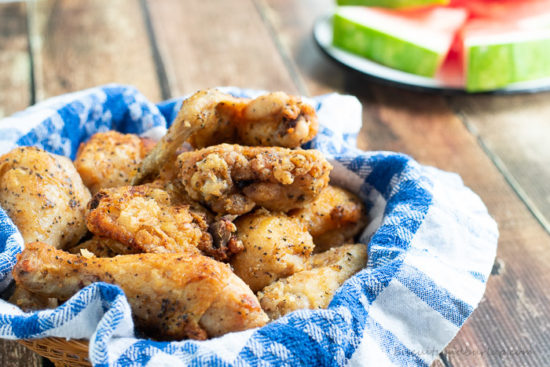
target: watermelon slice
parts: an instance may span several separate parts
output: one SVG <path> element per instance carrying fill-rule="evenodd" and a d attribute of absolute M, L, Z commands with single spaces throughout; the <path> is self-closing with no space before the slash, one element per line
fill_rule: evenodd
<path fill-rule="evenodd" d="M 469 21 L 462 32 L 463 46 L 463 57 L 465 76 L 466 90 L 472 92 L 486 91 L 501 88 L 513 83 L 550 77 L 550 28 L 531 28 L 512 23 L 487 19 L 474 19 Z"/>
<path fill-rule="evenodd" d="M 426 9 L 399 11 L 375 8 L 346 6 L 337 8 L 333 20 L 333 44 L 338 47 L 393 68 L 418 75 L 433 77 L 436 73 L 449 50 L 456 32 L 463 24 L 467 17 L 467 12 L 461 9 L 437 7 Z"/>
<path fill-rule="evenodd" d="M 451 0 L 450 6 L 467 9 L 472 19 L 482 18 L 485 19 L 492 19 L 503 23 L 508 22 L 512 22 L 522 27 L 535 28 L 550 26 L 550 0 L 455 0 Z"/>
<path fill-rule="evenodd" d="M 341 6 L 348 5 L 367 6 L 387 8 L 404 9 L 417 8 L 434 5 L 445 5 L 449 4 L 449 0 L 337 0 L 337 4 Z"/>

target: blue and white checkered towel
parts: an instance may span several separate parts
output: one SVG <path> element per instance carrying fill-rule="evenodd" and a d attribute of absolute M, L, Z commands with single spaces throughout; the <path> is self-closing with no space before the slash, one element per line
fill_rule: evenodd
<path fill-rule="evenodd" d="M 85 288 L 57 309 L 26 313 L 0 299 L 0 337 L 11 339 L 53 336 L 90 339 L 90 360 L 97 366 L 182 366 L 186 365 L 245 366 L 427 366 L 455 335 L 480 301 L 495 256 L 498 233 L 496 225 L 478 196 L 465 187 L 458 176 L 420 165 L 406 155 L 389 152 L 366 152 L 355 149 L 355 138 L 361 125 L 361 106 L 354 97 L 332 94 L 310 99 L 318 113 L 321 125 L 319 136 L 307 146 L 321 150 L 334 163 L 332 182 L 358 193 L 367 205 L 372 222 L 362 235 L 361 241 L 369 245 L 368 267 L 343 284 L 326 310 L 300 310 L 260 328 L 232 334 L 206 341 L 157 342 L 135 338 L 129 304 L 119 287 L 103 283 L 96 283 Z M 159 138 L 175 116 L 182 99 L 154 105 L 133 88 L 115 84 L 50 99 L 0 122 L 0 155 L 18 145 L 33 145 L 74 158 L 78 145 L 96 132 L 113 129 Z M 0 279 L 5 287 L 10 278 L 16 255 L 23 247 L 22 238 L 4 211 L 0 209 Z M 240 96 L 256 96 L 258 91 L 226 88 L 227 92 Z"/>

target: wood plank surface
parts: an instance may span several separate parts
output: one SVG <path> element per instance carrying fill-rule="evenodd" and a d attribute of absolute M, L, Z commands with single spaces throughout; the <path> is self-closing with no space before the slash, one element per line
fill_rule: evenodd
<path fill-rule="evenodd" d="M 460 119 L 461 106 L 458 101 L 451 106 L 445 98 L 434 95 L 415 93 L 378 85 L 333 65 L 313 46 L 310 32 L 314 19 L 331 8 L 332 1 L 311 0 L 296 2 L 285 0 L 258 0 L 292 59 L 311 94 L 324 93 L 333 89 L 358 96 L 363 104 L 364 124 L 359 145 L 363 149 L 400 151 L 411 155 L 420 162 L 459 173 L 467 185 L 481 196 L 500 228 L 500 238 L 494 275 L 489 280 L 485 296 L 479 307 L 447 348 L 443 355 L 447 366 L 535 366 L 550 365 L 550 294 L 550 274 L 547 267 L 550 262 L 549 236 L 514 192 Z"/>
<path fill-rule="evenodd" d="M 30 61 L 28 51 L 26 14 L 26 8 L 24 3 L 0 3 L 0 84 L 2 91 L 0 94 L 0 118 L 11 114 L 28 106 L 31 100 L 30 75 Z"/>
<path fill-rule="evenodd" d="M 172 96 L 177 96 L 216 86 L 233 86 L 258 89 L 283 90 L 289 92 L 297 92 L 296 87 L 285 67 L 284 60 L 280 57 L 277 48 L 264 25 L 260 16 L 251 0 L 237 0 L 233 1 L 215 0 L 206 1 L 200 0 L 156 0 L 148 2 L 154 31 L 166 70 Z"/>
<path fill-rule="evenodd" d="M 548 141 L 550 134 L 549 118 L 550 114 L 550 92 L 545 93 L 499 96 L 486 95 L 482 96 L 462 96 L 449 98 L 451 106 L 459 112 L 464 120 L 471 125 L 472 132 L 482 138 L 487 150 L 497 158 L 502 170 L 506 172 L 511 178 L 511 183 L 550 233 L 550 171 L 550 145 Z"/>
<path fill-rule="evenodd" d="M 30 63 L 28 49 L 27 35 L 26 8 L 25 3 L 0 3 L 0 84 L 2 92 L 0 94 L 0 118 L 21 110 L 28 106 L 31 100 Z M 0 339 L 0 366 L 7 367 L 37 367 L 42 365 L 40 356 L 14 341 Z"/>
<path fill-rule="evenodd" d="M 107 83 L 118 83 L 134 85 L 148 98 L 153 101 L 161 101 L 161 93 L 142 8 L 138 0 L 43 0 L 36 2 L 29 2 L 32 6 L 31 21 L 31 40 L 35 66 L 36 92 L 37 101 L 56 95 L 79 90 Z"/>

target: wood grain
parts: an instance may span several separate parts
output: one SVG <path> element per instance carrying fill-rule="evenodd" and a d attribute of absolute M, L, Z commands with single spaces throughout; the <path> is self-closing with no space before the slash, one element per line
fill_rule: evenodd
<path fill-rule="evenodd" d="M 406 153 L 423 163 L 459 173 L 467 185 L 479 194 L 498 223 L 501 232 L 497 260 L 500 267 L 489 280 L 485 297 L 478 308 L 446 350 L 445 359 L 449 366 L 532 366 L 549 365 L 550 335 L 550 275 L 548 271 L 550 238 L 508 184 L 478 143 L 477 137 L 471 134 L 460 119 L 462 106 L 457 100 L 451 107 L 444 97 L 415 93 L 373 84 L 357 75 L 335 67 L 313 46 L 310 33 L 314 18 L 331 8 L 331 1 L 301 1 L 259 0 L 273 25 L 311 93 L 318 94 L 333 89 L 358 96 L 363 104 L 364 122 L 358 145 L 362 148 L 392 150 Z"/>
<path fill-rule="evenodd" d="M 31 2 L 31 32 L 32 50 L 35 63 L 36 95 L 38 100 L 64 93 L 81 90 L 90 87 L 108 83 L 118 83 L 134 85 L 150 100 L 158 101 L 162 98 L 143 14 L 138 0 L 44 0 L 37 2 Z"/>
<path fill-rule="evenodd" d="M 297 88 L 292 80 L 278 51 L 252 0 L 237 0 L 233 1 L 215 0 L 208 1 L 200 0 L 155 0 L 148 2 L 154 30 L 166 70 L 172 95 L 176 96 L 215 86 L 234 86 L 259 89 L 282 90 L 289 92 L 296 92 Z"/>
<path fill-rule="evenodd" d="M 0 118 L 11 114 L 28 106 L 31 100 L 30 77 L 30 61 L 28 51 L 26 14 L 26 8 L 24 3 L 9 3 L 0 5 L 0 85 L 3 93 L 0 93 Z"/>
<path fill-rule="evenodd" d="M 457 110 L 465 121 L 471 125 L 472 132 L 481 138 L 489 151 L 498 159 L 502 170 L 511 177 L 512 184 L 516 187 L 523 198 L 548 231 L 550 232 L 550 172 L 550 145 L 547 140 L 550 135 L 550 125 L 547 120 L 550 115 L 550 92 L 545 93 L 504 96 L 465 96 L 448 98 L 451 106 Z"/>

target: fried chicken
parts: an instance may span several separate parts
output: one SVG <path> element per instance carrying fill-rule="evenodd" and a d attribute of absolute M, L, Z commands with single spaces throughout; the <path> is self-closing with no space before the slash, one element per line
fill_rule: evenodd
<path fill-rule="evenodd" d="M 114 240 L 106 244 L 114 251 L 121 253 L 132 253 L 151 252 L 155 253 L 172 252 L 201 252 L 222 261 L 228 260 L 233 253 L 240 252 L 243 248 L 241 243 L 235 237 L 236 227 L 228 217 L 215 218 L 197 204 L 188 204 L 183 202 L 155 184 L 148 184 L 138 186 L 125 186 L 103 190 L 95 194 L 89 205 L 90 211 L 87 218 L 87 224 L 90 231 L 96 235 Z"/>
<path fill-rule="evenodd" d="M 205 215 L 190 210 L 190 205 L 174 205 L 168 193 L 164 190 L 146 185 L 139 186 L 124 186 L 102 190 L 96 194 L 90 202 L 89 207 L 90 211 L 87 218 L 88 229 L 95 235 L 110 238 L 131 248 L 137 253 L 142 252 L 197 252 L 197 247 L 211 246 L 212 238 L 207 232 L 208 226 Z"/>
<path fill-rule="evenodd" d="M 29 291 L 22 287 L 16 285 L 13 293 L 9 299 L 9 302 L 17 306 L 26 312 L 40 310 L 45 309 L 49 309 L 57 307 L 59 303 L 57 298 L 51 298 L 36 294 Z"/>
<path fill-rule="evenodd" d="M 217 110 L 216 106 L 222 103 L 236 103 L 234 97 L 221 93 L 213 88 L 209 90 L 200 91 L 183 101 L 182 106 L 172 125 L 167 132 L 143 161 L 138 173 L 134 178 L 132 184 L 136 185 L 141 183 L 148 179 L 154 179 L 163 167 L 173 162 L 176 158 L 178 149 L 195 133 L 200 130 L 210 127 L 218 121 Z"/>
<path fill-rule="evenodd" d="M 263 310 L 267 313 L 271 320 L 277 319 L 293 311 L 300 309 L 312 309 L 327 308 L 336 291 L 346 280 L 366 266 L 367 260 L 367 247 L 361 243 L 333 248 L 326 252 L 313 255 L 310 260 L 309 269 L 297 273 L 287 278 L 279 280 L 265 287 L 258 295 Z"/>
<path fill-rule="evenodd" d="M 62 248 L 76 244 L 86 233 L 85 217 L 86 205 L 90 199 L 90 193 L 83 183 L 72 163 L 68 158 L 49 153 L 34 147 L 22 147 L 16 148 L 0 157 L 0 205 L 18 228 L 22 235 L 25 242 L 42 241 L 58 248 Z"/>
<path fill-rule="evenodd" d="M 123 254 L 132 254 L 136 252 L 132 247 L 128 246 L 109 238 L 94 236 L 92 238 L 74 247 L 68 249 L 68 252 L 74 254 L 82 254 L 83 256 L 112 257 Z"/>
<path fill-rule="evenodd" d="M 230 143 L 246 145 L 279 146 L 290 148 L 295 148 L 306 142 L 310 141 L 316 135 L 318 128 L 318 120 L 314 109 L 309 104 L 303 103 L 299 97 L 290 96 L 282 92 L 270 93 L 252 100 L 244 98 L 237 98 L 214 89 L 200 91 L 183 101 L 182 106 L 171 127 L 151 153 L 144 161 L 139 173 L 135 178 L 133 184 L 139 184 L 148 178 L 152 178 L 176 156 L 176 151 L 187 140 L 194 148 L 201 148 L 222 143 Z"/>
<path fill-rule="evenodd" d="M 153 149 L 155 142 L 150 139 L 145 138 L 141 138 L 133 134 L 124 134 L 114 131 L 108 131 L 94 134 L 89 141 L 80 145 L 74 164 L 85 184 L 94 195 L 99 189 L 129 185 L 131 180 L 135 175 L 144 157 Z"/>
<path fill-rule="evenodd" d="M 314 246 L 312 240 L 304 224 L 296 218 L 291 218 L 282 213 L 270 213 L 265 210 L 259 210 L 240 218 L 236 221 L 237 231 L 237 236 L 242 242 L 244 246 L 244 251 L 234 256 L 231 263 L 236 274 L 248 284 L 253 291 L 258 291 L 280 278 L 288 276 L 305 269 Z"/>
<path fill-rule="evenodd" d="M 353 238 L 363 229 L 367 222 L 367 219 L 365 207 L 361 200 L 354 194 L 346 190 L 329 184 L 314 201 L 306 205 L 302 208 L 291 211 L 289 215 L 299 218 L 305 222 L 315 244 L 315 252 L 322 252 L 327 250 L 331 247 L 353 242 Z"/>
<path fill-rule="evenodd" d="M 19 286 L 46 297 L 55 297 L 65 301 L 80 289 L 94 282 L 101 281 L 118 285 L 123 289 L 132 309 L 132 315 L 138 328 L 153 337 L 164 340 L 177 340 L 185 338 L 204 339 L 221 335 L 225 333 L 263 326 L 269 320 L 262 310 L 257 299 L 248 286 L 231 271 L 228 265 L 198 254 L 150 254 L 123 255 L 112 258 L 90 258 L 69 254 L 42 243 L 31 243 L 18 257 L 18 261 L 13 271 L 14 279 Z"/>
<path fill-rule="evenodd" d="M 282 92 L 273 92 L 251 100 L 240 98 L 232 98 L 226 95 L 228 100 L 220 103 L 216 106 L 218 120 L 213 120 L 202 129 L 193 134 L 188 141 L 196 148 L 202 148 L 223 143 L 229 143 L 253 146 L 277 146 L 291 148 L 295 148 L 311 140 L 317 134 L 318 126 L 317 116 L 313 107 L 305 103 L 298 97 L 288 95 Z"/>
<path fill-rule="evenodd" d="M 217 213 L 243 214 L 249 212 L 256 206 L 262 206 L 273 211 L 287 211 L 313 201 L 328 184 L 331 166 L 318 150 L 293 150 L 277 147 L 249 147 L 237 145 L 223 144 L 180 154 L 177 161 L 179 169 L 178 180 L 188 196 L 202 203 Z"/>

